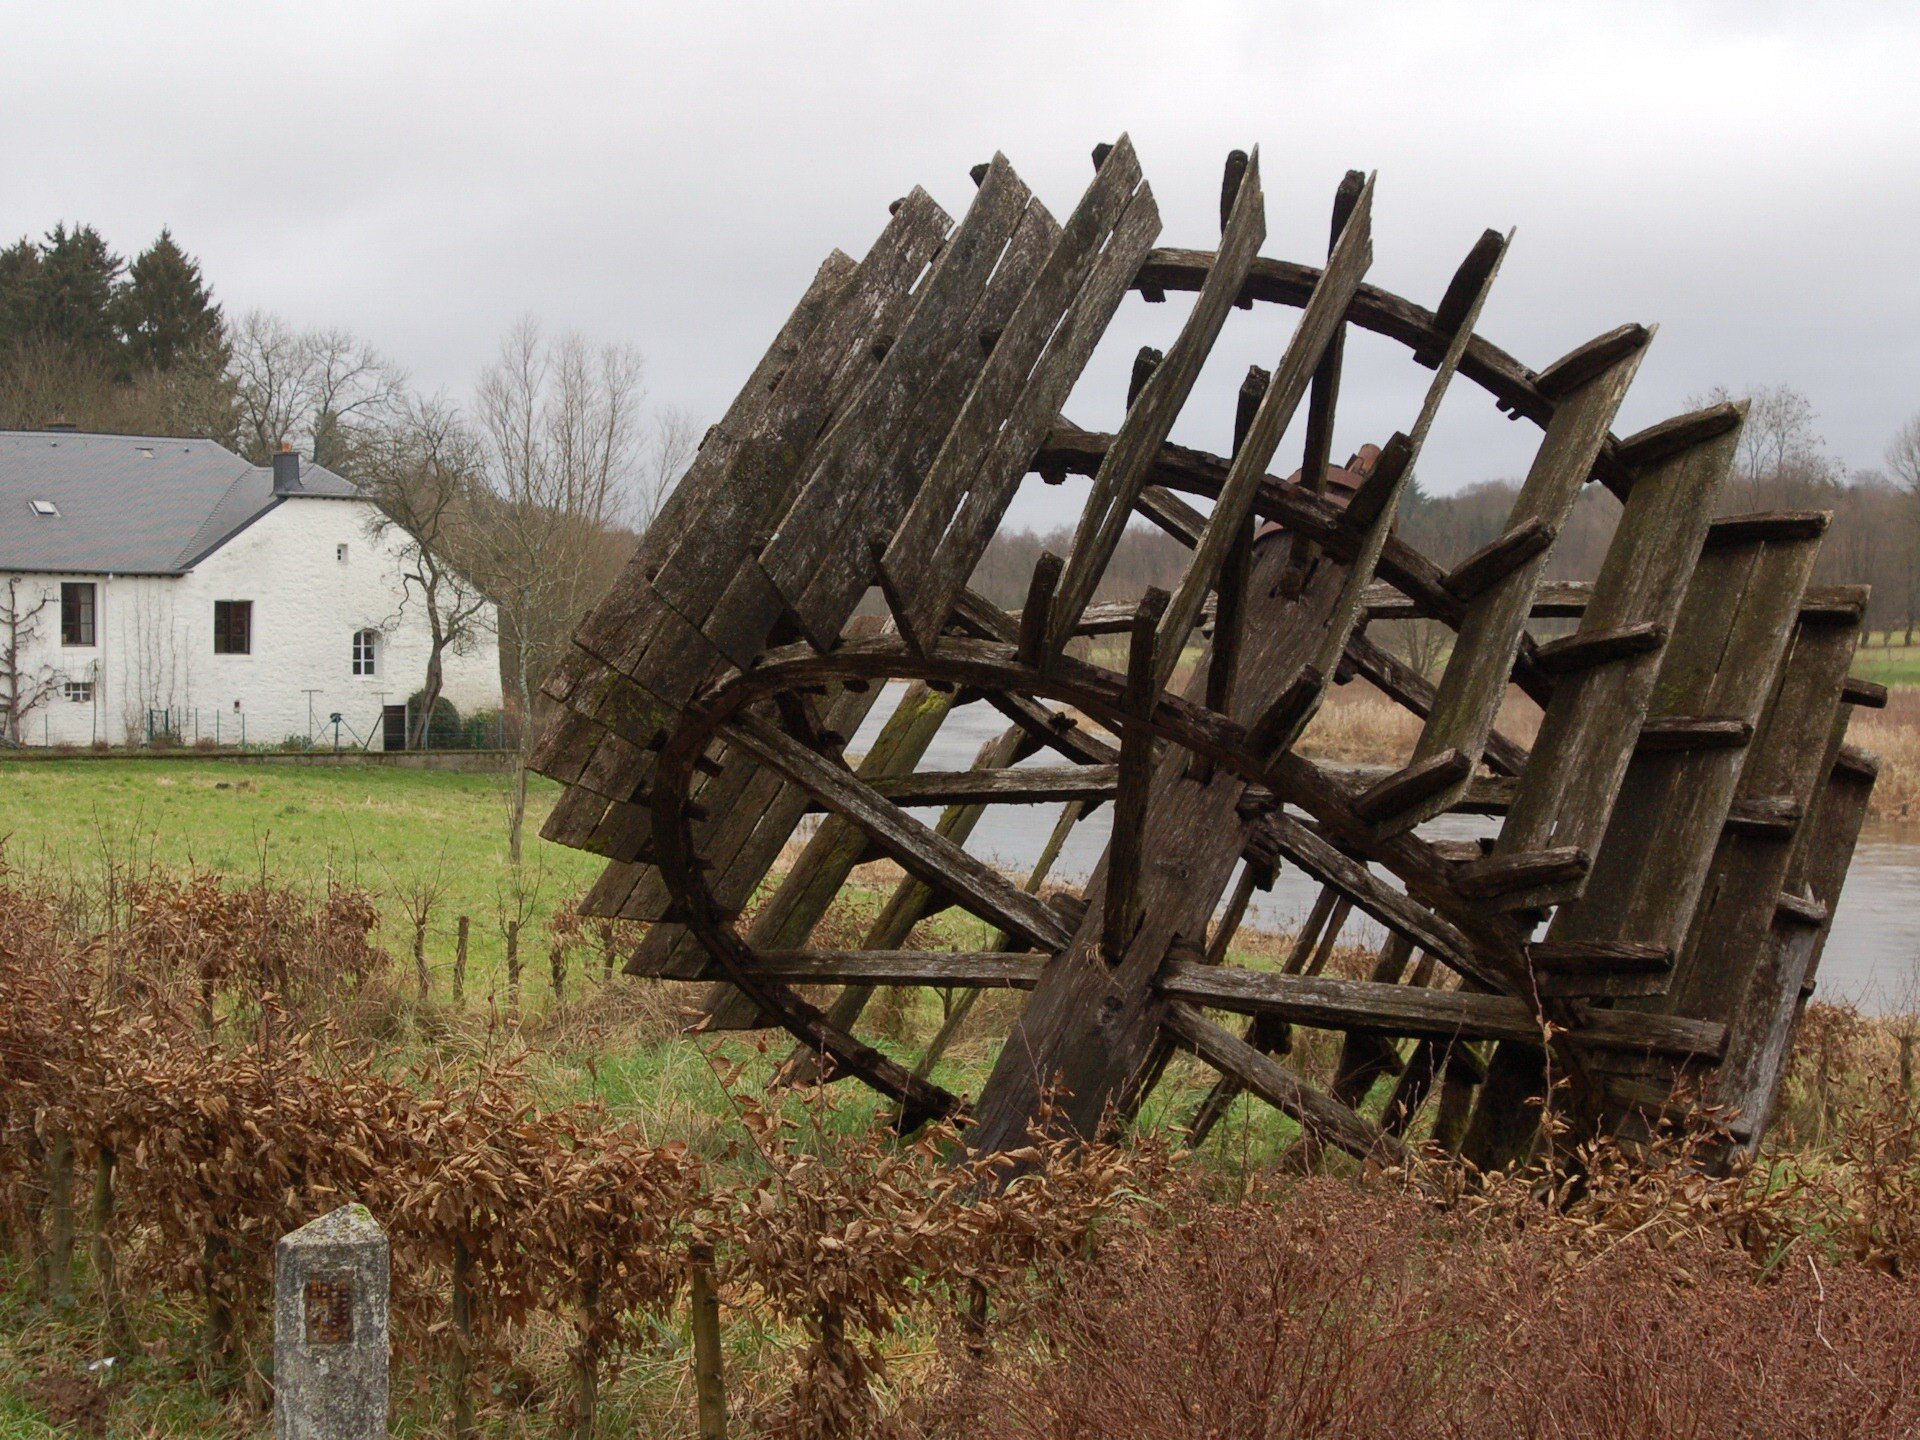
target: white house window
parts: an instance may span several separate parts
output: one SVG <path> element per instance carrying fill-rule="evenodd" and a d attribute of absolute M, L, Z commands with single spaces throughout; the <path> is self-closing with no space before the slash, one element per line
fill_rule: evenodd
<path fill-rule="evenodd" d="M 377 672 L 378 632 L 371 629 L 364 629 L 354 633 L 352 640 L 352 673 L 356 676 L 374 676 Z"/>
<path fill-rule="evenodd" d="M 34 499 L 29 502 L 31 511 L 36 517 L 45 518 L 58 518 L 60 513 L 56 504 L 50 500 L 44 499 Z"/>
<path fill-rule="evenodd" d="M 61 644 L 70 647 L 92 647 L 95 643 L 95 585 L 91 582 L 63 582 L 61 586 Z"/>
<path fill-rule="evenodd" d="M 341 543 L 336 546 L 336 560 L 341 563 L 346 563 L 349 557 L 349 547 L 347 543 Z"/>
<path fill-rule="evenodd" d="M 214 601 L 214 654 L 245 655 L 251 653 L 251 623 L 252 601 Z"/>
<path fill-rule="evenodd" d="M 68 680 L 63 683 L 63 695 L 66 700 L 73 703 L 90 704 L 94 697 L 94 683 L 90 680 Z"/>

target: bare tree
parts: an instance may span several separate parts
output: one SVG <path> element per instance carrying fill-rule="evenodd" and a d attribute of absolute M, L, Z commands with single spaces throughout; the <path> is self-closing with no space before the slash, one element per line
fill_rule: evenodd
<path fill-rule="evenodd" d="M 515 864 L 520 860 L 536 685 L 607 578 L 606 539 L 631 497 L 642 458 L 643 361 L 630 347 L 592 345 L 575 334 L 549 342 L 530 318 L 514 326 L 477 386 L 476 405 L 487 494 L 473 526 L 475 577 L 497 605 L 512 695 L 518 710 L 519 754 L 509 811 L 509 853 Z"/>
<path fill-rule="evenodd" d="M 655 410 L 648 428 L 648 445 L 632 500 L 629 518 L 634 529 L 642 534 L 650 530 L 667 498 L 693 461 L 702 440 L 702 429 L 691 411 L 668 404 Z"/>
<path fill-rule="evenodd" d="M 41 618 L 51 604 L 55 592 L 40 590 L 36 598 L 23 599 L 20 593 L 21 577 L 13 576 L 7 580 L 4 604 L 0 608 L 0 738 L 15 746 L 23 742 L 25 718 L 50 699 L 58 689 L 62 678 L 47 665 L 32 666 L 26 656 L 39 636 Z"/>
<path fill-rule="evenodd" d="M 237 422 L 236 446 L 256 464 L 265 464 L 285 444 L 312 454 L 315 462 L 351 475 L 360 444 L 404 393 L 405 374 L 374 349 L 342 330 L 297 331 L 280 317 L 257 310 L 245 314 L 233 331 L 230 369 Z"/>
<path fill-rule="evenodd" d="M 1757 387 L 1748 392 L 1749 409 L 1742 429 L 1728 501 L 1735 508 L 1756 509 L 1775 504 L 1806 500 L 1810 491 L 1830 489 L 1835 481 L 1834 466 L 1824 453 L 1824 443 L 1815 426 L 1817 412 L 1804 394 L 1785 384 Z M 1736 397 L 1724 387 L 1717 387 L 1703 400 L 1696 398 L 1689 403 L 1698 406 L 1726 402 Z"/>
<path fill-rule="evenodd" d="M 482 465 L 480 442 L 448 402 L 404 398 L 386 425 L 363 445 L 358 481 L 377 507 L 368 529 L 399 556 L 403 591 L 395 624 L 413 606 L 425 617 L 430 639 L 422 686 L 422 702 L 410 723 L 409 748 L 425 748 L 432 718 L 443 691 L 445 655 L 468 653 L 492 628 L 488 597 L 456 568 L 455 557 L 473 548 L 466 536 Z"/>

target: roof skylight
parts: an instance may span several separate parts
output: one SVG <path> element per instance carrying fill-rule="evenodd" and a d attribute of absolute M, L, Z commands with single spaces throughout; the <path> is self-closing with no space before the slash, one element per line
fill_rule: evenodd
<path fill-rule="evenodd" d="M 58 518 L 60 513 L 56 504 L 50 500 L 42 499 L 34 499 L 29 502 L 31 510 L 36 516 L 44 518 Z"/>

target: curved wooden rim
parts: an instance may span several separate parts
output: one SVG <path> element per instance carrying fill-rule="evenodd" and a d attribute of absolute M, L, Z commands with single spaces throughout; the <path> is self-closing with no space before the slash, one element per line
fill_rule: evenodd
<path fill-rule="evenodd" d="M 756 953 L 734 929 L 706 882 L 693 833 L 690 800 L 696 760 L 745 708 L 785 692 L 850 681 L 923 680 L 985 691 L 1005 691 L 1074 706 L 1119 734 L 1127 725 L 1145 724 L 1157 738 L 1186 748 L 1299 805 L 1327 824 L 1344 844 L 1366 837 L 1339 787 L 1286 754 L 1269 767 L 1245 750 L 1245 728 L 1194 702 L 1161 692 L 1146 719 L 1133 721 L 1126 715 L 1124 674 L 1061 655 L 1042 670 L 1017 663 L 1015 645 L 947 636 L 932 651 L 923 654 L 892 638 L 853 641 L 824 656 L 801 644 L 773 652 L 752 670 L 730 676 L 690 707 L 660 756 L 651 800 L 656 863 L 683 911 L 682 920 L 730 980 L 800 1042 L 829 1056 L 837 1067 L 901 1103 L 903 1130 L 924 1119 L 959 1113 L 963 1102 L 830 1023 L 820 1010 L 755 970 Z M 1406 844 L 1393 840 L 1361 847 L 1448 918 L 1486 936 L 1472 908 L 1459 906 L 1418 864 L 1409 864 Z"/>

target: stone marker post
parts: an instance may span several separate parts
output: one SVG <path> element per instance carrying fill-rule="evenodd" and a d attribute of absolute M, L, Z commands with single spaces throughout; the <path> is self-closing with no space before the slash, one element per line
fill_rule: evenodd
<path fill-rule="evenodd" d="M 388 1432 L 388 1361 L 389 1244 L 385 1233 L 364 1206 L 351 1203 L 280 1239 L 275 1255 L 275 1431 L 277 1440 L 384 1440 Z"/>

